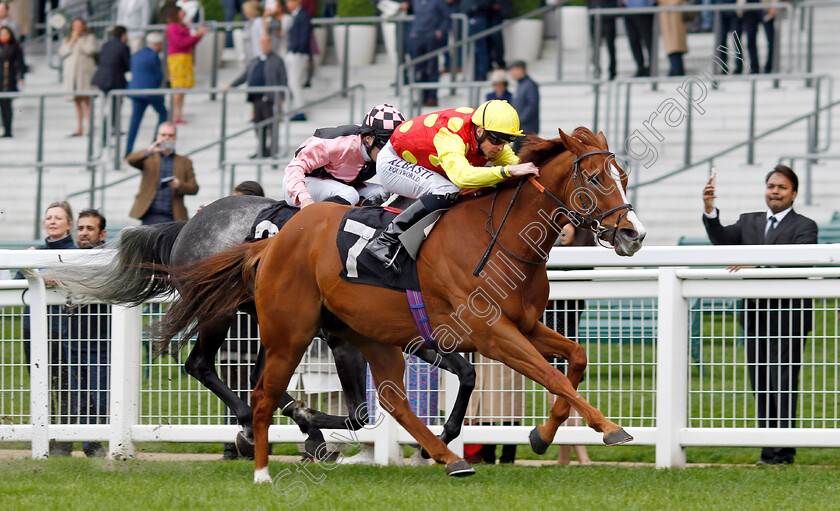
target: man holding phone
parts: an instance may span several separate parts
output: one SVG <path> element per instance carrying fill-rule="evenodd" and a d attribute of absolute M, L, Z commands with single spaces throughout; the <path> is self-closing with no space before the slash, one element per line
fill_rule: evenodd
<path fill-rule="evenodd" d="M 156 140 L 145 150 L 133 152 L 125 158 L 128 163 L 142 172 L 140 188 L 129 216 L 142 220 L 142 225 L 150 225 L 178 220 L 187 220 L 188 216 L 183 199 L 183 195 L 195 195 L 199 188 L 194 175 L 191 159 L 175 154 L 176 128 L 171 122 L 163 122 L 158 128 Z"/>

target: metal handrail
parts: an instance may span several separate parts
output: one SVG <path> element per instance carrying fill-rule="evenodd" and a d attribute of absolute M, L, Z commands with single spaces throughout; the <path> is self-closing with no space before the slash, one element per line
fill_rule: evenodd
<path fill-rule="evenodd" d="M 840 104 L 840 99 L 830 103 L 763 132 L 757 135 L 751 140 L 749 139 L 733 145 L 706 158 L 699 160 L 675 170 L 644 182 L 638 182 L 628 186 L 628 190 L 636 191 L 640 188 L 654 184 L 687 171 L 697 166 L 705 164 L 711 168 L 714 164 L 714 160 L 740 149 L 757 140 L 762 139 L 770 135 L 781 131 L 793 125 L 806 120 L 809 121 L 823 111 L 829 111 Z M 806 167 L 806 183 L 811 183 L 811 169 L 810 164 Z M 806 190 L 806 203 L 810 205 L 811 193 L 809 185 Z"/>
<path fill-rule="evenodd" d="M 220 170 L 226 157 L 226 144 L 228 140 L 250 132 L 256 127 L 264 126 L 281 120 L 285 121 L 285 157 L 291 147 L 290 142 L 291 138 L 289 120 L 291 116 L 340 96 L 350 95 L 350 104 L 348 122 L 352 123 L 361 118 L 364 112 L 365 96 L 365 87 L 361 84 L 357 84 L 345 90 L 341 90 L 331 93 L 309 102 L 298 109 L 292 109 L 280 112 L 274 116 L 259 123 L 242 129 L 228 135 L 226 129 L 226 110 L 227 102 L 226 98 L 228 93 L 244 93 L 264 91 L 283 92 L 289 93 L 289 89 L 285 86 L 243 87 L 226 91 L 222 88 L 206 89 L 138 89 L 111 91 L 116 96 L 129 96 L 133 94 L 149 95 L 153 93 L 158 95 L 176 93 L 183 91 L 189 94 L 200 94 L 213 93 L 222 95 L 222 117 L 220 138 L 181 154 L 189 157 L 216 146 L 220 147 L 218 163 Z M 68 194 L 68 198 L 74 197 L 97 191 L 102 191 L 100 202 L 104 206 L 105 201 L 104 190 L 140 177 L 140 174 L 131 174 L 111 182 L 93 186 L 89 189 L 82 190 Z M 122 160 L 117 151 L 114 168 L 119 168 Z M 279 130 L 275 130 L 275 138 Z M 356 100 L 359 94 L 361 99 Z"/>
<path fill-rule="evenodd" d="M 791 33 L 793 34 L 795 25 L 794 20 L 795 9 L 793 5 L 784 2 L 770 3 L 747 3 L 737 5 L 733 3 L 710 5 L 695 5 L 640 7 L 629 8 L 621 7 L 588 9 L 587 14 L 590 19 L 590 23 L 594 23 L 594 30 L 595 48 L 590 47 L 590 39 L 586 38 L 587 56 L 592 50 L 592 65 L 598 70 L 600 63 L 601 31 L 601 17 L 619 17 L 637 14 L 658 14 L 664 12 L 698 13 L 705 12 L 714 12 L 716 16 L 715 26 L 717 32 L 720 28 L 719 13 L 738 10 L 742 11 L 763 10 L 774 8 L 784 12 L 788 15 Z M 793 37 L 789 37 L 788 42 L 788 71 L 793 72 Z M 657 54 L 659 31 L 658 15 L 655 19 L 652 46 Z M 651 76 L 655 76 L 658 68 L 658 54 L 650 55 L 650 68 Z M 776 37 L 775 43 L 778 47 L 780 38 Z M 713 43 L 717 46 L 717 37 Z M 780 52 L 776 52 L 777 60 Z M 587 74 L 589 74 L 589 66 L 587 66 Z"/>
<path fill-rule="evenodd" d="M 798 73 L 783 74 L 716 75 L 710 78 L 710 88 L 717 88 L 719 83 L 730 82 L 751 82 L 748 139 L 753 141 L 748 144 L 747 163 L 752 164 L 754 160 L 754 147 L 756 123 L 756 108 L 755 99 L 757 95 L 756 82 L 761 81 L 771 81 L 775 83 L 784 80 L 801 80 L 807 83 L 815 82 L 814 92 L 815 102 L 815 108 L 819 108 L 821 104 L 821 95 L 824 88 L 828 90 L 828 99 L 830 103 L 833 92 L 833 76 L 826 74 Z M 646 77 L 617 79 L 612 81 L 615 94 L 609 98 L 611 104 L 615 105 L 615 112 L 608 110 L 608 120 L 613 120 L 615 124 L 610 131 L 620 133 L 619 123 L 622 117 L 619 108 L 622 96 L 624 96 L 623 139 L 628 141 L 631 135 L 630 129 L 631 89 L 633 85 L 639 85 L 658 84 L 662 82 L 678 82 L 684 84 L 688 82 L 690 96 L 696 78 L 680 76 L 678 77 Z M 691 164 L 693 110 L 690 99 L 687 99 L 686 142 L 684 146 L 684 165 Z M 826 124 L 826 144 L 830 143 L 831 133 L 831 120 L 829 111 L 829 118 Z M 818 139 L 818 124 L 816 124 L 814 134 L 816 143 Z M 823 81 L 828 82 L 826 88 L 821 85 Z M 622 94 L 622 86 L 626 86 L 626 92 Z M 815 144 L 813 150 L 818 149 Z"/>
<path fill-rule="evenodd" d="M 813 24 L 814 11 L 816 8 L 831 7 L 840 7 L 840 1 L 836 0 L 802 0 L 797 2 L 795 6 L 798 16 L 800 24 L 800 28 L 798 32 L 791 31 L 791 35 L 796 34 L 797 48 L 796 61 L 799 65 L 799 69 L 801 72 L 804 62 L 804 72 L 811 72 L 813 69 Z M 802 35 L 805 29 L 805 25 L 807 25 L 807 32 L 805 36 L 806 41 L 803 44 Z M 805 55 L 803 58 L 803 47 L 804 46 Z"/>
<path fill-rule="evenodd" d="M 472 35 L 465 34 L 461 40 L 451 43 L 412 59 L 408 59 L 404 62 L 399 64 L 395 90 L 396 95 L 400 95 L 403 78 L 407 73 L 409 81 L 405 86 L 413 84 L 413 72 L 405 73 L 406 68 L 413 70 L 414 66 L 431 59 L 436 59 L 441 55 L 456 49 L 461 50 L 462 45 L 466 50 L 467 57 L 464 61 L 462 69 L 466 70 L 464 74 L 465 81 L 473 81 L 475 68 L 474 63 L 474 42 L 501 31 L 518 21 L 551 12 L 567 4 L 570 0 L 563 0 L 562 2 L 552 5 L 547 5 L 531 12 L 506 20 L 500 24 Z M 562 57 L 558 54 L 558 79 L 561 79 Z M 559 53 L 562 54 L 562 49 Z"/>

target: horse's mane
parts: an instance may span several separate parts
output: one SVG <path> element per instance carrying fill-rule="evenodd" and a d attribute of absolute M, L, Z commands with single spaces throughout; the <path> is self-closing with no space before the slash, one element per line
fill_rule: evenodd
<path fill-rule="evenodd" d="M 519 157 L 522 162 L 530 162 L 539 167 L 543 166 L 557 156 L 565 152 L 567 149 L 563 143 L 561 138 L 549 139 L 543 139 L 536 135 L 532 134 L 527 137 L 523 147 L 518 154 Z M 586 127 L 577 127 L 569 136 L 588 146 L 602 147 L 594 133 Z"/>

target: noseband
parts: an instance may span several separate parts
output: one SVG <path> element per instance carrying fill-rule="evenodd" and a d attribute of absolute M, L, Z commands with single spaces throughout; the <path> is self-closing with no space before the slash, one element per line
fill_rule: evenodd
<path fill-rule="evenodd" d="M 570 208 L 562 201 L 540 184 L 534 176 L 529 176 L 528 181 L 541 193 L 545 195 L 561 207 L 564 212 L 575 225 L 583 225 L 590 229 L 595 234 L 599 244 L 601 244 L 600 236 L 612 230 L 612 238 L 609 243 L 614 246 L 618 226 L 620 222 L 633 208 L 631 204 L 625 203 L 602 212 L 595 206 L 589 214 L 584 215 Z M 485 228 L 492 238 L 473 275 L 478 276 L 488 260 L 493 247 L 497 242 L 498 236 L 517 198 L 525 180 L 521 178 L 501 222 L 498 230 L 493 229 L 492 213 L 498 193 L 498 188 L 494 195 L 488 215 L 488 221 Z M 601 154 L 615 156 L 611 151 L 591 151 L 576 157 L 571 175 L 567 178 L 564 188 L 564 196 L 570 182 L 574 184 L 576 190 L 583 189 L 589 191 L 580 166 L 580 162 L 587 157 Z M 547 260 L 530 261 L 517 256 L 505 248 L 499 242 L 499 248 L 515 259 L 526 264 L 537 265 L 542 264 Z M 602 226 L 601 222 L 610 215 L 623 210 L 611 228 Z M 588 193 L 581 193 L 583 206 L 587 211 L 590 207 L 586 198 Z"/>

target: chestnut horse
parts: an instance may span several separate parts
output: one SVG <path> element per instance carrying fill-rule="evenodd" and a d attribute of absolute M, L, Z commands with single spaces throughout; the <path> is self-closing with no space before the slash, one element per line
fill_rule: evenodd
<path fill-rule="evenodd" d="M 633 438 L 589 403 L 576 390 L 587 361 L 582 347 L 539 322 L 550 292 L 544 263 L 562 225 L 571 221 L 589 226 L 604 243 L 612 243 L 617 254 L 630 256 L 640 249 L 646 232 L 625 196 L 627 177 L 615 161 L 603 134 L 578 127 L 570 136 L 560 131 L 560 137 L 549 141 L 531 135 L 519 157 L 540 167 L 540 178 L 512 181 L 496 187 L 495 193 L 465 198 L 441 217 L 420 250 L 417 261 L 420 282 L 430 321 L 441 349 L 449 351 L 477 351 L 508 366 L 536 382 L 557 396 L 546 424 L 535 427 L 529 439 L 535 451 L 544 452 L 573 406 L 593 429 L 602 433 L 607 446 L 628 442 Z M 274 238 L 253 244 L 242 244 L 186 268 L 172 269 L 184 294 L 169 308 L 159 333 L 164 340 L 187 335 L 222 312 L 254 297 L 267 359 L 265 369 L 252 394 L 255 440 L 255 482 L 268 482 L 268 430 L 274 411 L 309 343 L 320 328 L 340 336 L 357 346 L 368 361 L 382 405 L 436 461 L 446 464 L 449 476 L 474 474 L 471 466 L 448 449 L 409 409 L 403 385 L 404 361 L 401 349 L 418 336 L 405 293 L 344 281 L 339 276 L 342 266 L 336 242 L 339 226 L 348 207 L 322 202 L 306 208 L 291 219 Z M 551 365 L 546 357 L 562 356 L 570 362 L 566 375 Z M 484 271 L 475 268 L 483 256 L 489 255 Z"/>

